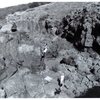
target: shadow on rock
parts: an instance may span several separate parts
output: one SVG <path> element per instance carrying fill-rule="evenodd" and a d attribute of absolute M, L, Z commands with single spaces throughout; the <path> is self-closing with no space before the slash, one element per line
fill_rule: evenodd
<path fill-rule="evenodd" d="M 91 88 L 86 91 L 86 93 L 84 93 L 78 97 L 75 98 L 100 98 L 100 86 L 96 86 L 92 88 Z"/>

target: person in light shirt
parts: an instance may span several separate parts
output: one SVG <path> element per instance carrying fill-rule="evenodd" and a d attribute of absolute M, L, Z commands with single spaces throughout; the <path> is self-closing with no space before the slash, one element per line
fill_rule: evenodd
<path fill-rule="evenodd" d="M 54 94 L 57 95 L 55 94 L 60 94 L 64 85 L 65 76 L 64 73 L 60 72 L 61 75 L 60 78 L 57 79 L 57 80 L 59 87 L 57 90 L 55 87 L 55 91 L 56 90 Z"/>

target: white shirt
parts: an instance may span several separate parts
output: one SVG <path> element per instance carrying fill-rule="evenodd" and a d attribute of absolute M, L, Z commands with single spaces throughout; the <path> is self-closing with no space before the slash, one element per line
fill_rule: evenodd
<path fill-rule="evenodd" d="M 60 82 L 61 80 L 61 84 L 63 84 L 65 76 L 64 75 L 63 73 L 61 76 Z"/>

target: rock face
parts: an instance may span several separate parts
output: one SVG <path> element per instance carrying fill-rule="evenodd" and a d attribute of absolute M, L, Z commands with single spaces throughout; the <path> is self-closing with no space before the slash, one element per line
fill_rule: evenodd
<path fill-rule="evenodd" d="M 17 12 L 13 14 L 10 14 L 6 17 L 4 26 L 1 27 L 0 34 L 0 92 L 0 97 L 3 98 L 39 98 L 37 97 L 44 98 L 57 98 L 64 97 L 62 98 L 71 97 L 77 97 L 81 95 L 89 89 L 100 85 L 100 50 L 99 52 L 100 44 L 100 38 L 99 33 L 100 29 L 99 8 L 100 4 L 88 3 L 50 3 L 33 9 L 29 9 L 25 11 L 21 12 Z M 63 82 L 62 80 L 63 75 Z"/>
<path fill-rule="evenodd" d="M 63 18 L 60 26 L 60 30 L 59 27 L 56 33 L 57 34 L 60 36 L 62 37 L 60 38 L 64 38 L 68 41 L 72 43 L 73 43 L 73 44 L 77 50 L 78 49 L 80 51 L 84 51 L 85 48 L 94 48 L 92 49 L 98 53 L 99 53 L 99 39 L 100 41 L 99 37 L 100 37 L 99 35 L 100 31 L 99 33 L 100 29 L 100 21 L 98 17 L 99 16 L 97 11 L 95 10 L 98 8 L 86 7 L 88 8 L 83 8 L 83 10 L 81 9 L 74 11 L 70 12 L 70 14 L 66 15 L 67 16 Z M 58 32 L 59 32 L 61 33 L 59 35 Z M 91 10 L 92 8 L 92 12 Z M 61 32 L 59 31 L 63 31 Z"/>

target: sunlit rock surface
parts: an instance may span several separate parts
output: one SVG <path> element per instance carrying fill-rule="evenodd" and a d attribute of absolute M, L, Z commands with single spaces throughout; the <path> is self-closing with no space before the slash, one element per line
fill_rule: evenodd
<path fill-rule="evenodd" d="M 100 40 L 100 36 L 91 35 L 92 29 L 91 30 L 92 24 L 91 20 L 96 17 L 99 19 L 97 15 L 100 11 L 100 6 L 98 2 L 98 4 L 92 3 L 58 3 L 54 2 L 56 3 L 51 3 L 43 5 L 38 7 L 25 10 L 21 12 L 19 11 L 12 14 L 7 15 L 3 22 L 6 22 L 2 26 L 0 30 L 0 98 L 63 98 L 78 97 L 87 92 L 87 90 L 92 88 L 96 86 L 100 86 L 100 57 L 99 53 Z M 79 16 L 83 16 L 84 20 L 87 17 L 89 21 L 85 20 L 84 21 L 83 28 L 78 27 Z M 65 16 L 70 16 L 71 20 L 68 21 L 72 24 L 67 27 Z M 87 7 L 87 13 L 85 16 L 83 11 L 84 6 Z M 77 22 L 73 16 L 78 17 L 78 21 Z M 63 81 L 61 84 L 61 77 L 63 75 Z M 95 14 L 92 16 L 92 11 L 95 11 Z M 97 28 L 95 23 L 94 31 Z M 79 32 L 81 33 L 81 38 L 79 33 Z M 69 26 L 71 27 L 68 31 Z M 79 29 L 79 31 L 75 31 Z M 93 46 L 96 45 L 96 47 Z"/>

